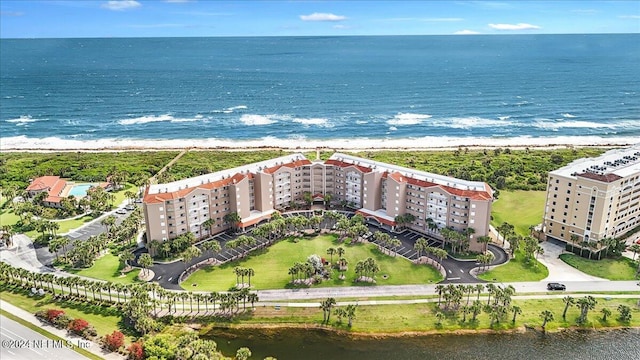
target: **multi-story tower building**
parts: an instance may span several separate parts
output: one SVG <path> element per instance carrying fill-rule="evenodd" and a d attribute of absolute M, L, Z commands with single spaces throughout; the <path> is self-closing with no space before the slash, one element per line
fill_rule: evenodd
<path fill-rule="evenodd" d="M 640 225 L 640 145 L 625 149 L 611 150 L 596 158 L 585 158 L 574 161 L 568 165 L 549 173 L 546 203 L 543 222 L 543 229 L 547 237 L 568 242 L 572 241 L 572 234 L 577 242 L 590 241 L 598 241 L 606 237 L 617 237 Z"/>
<path fill-rule="evenodd" d="M 447 227 L 461 231 L 471 227 L 476 231 L 471 237 L 471 250 L 480 250 L 480 246 L 474 239 L 488 234 L 493 191 L 486 183 L 467 181 L 369 160 L 344 154 L 336 153 L 327 161 L 309 161 L 300 153 L 166 184 L 151 185 L 145 190 L 144 203 L 148 240 L 163 240 L 170 239 L 190 231 L 198 237 L 204 237 L 226 230 L 230 225 L 225 219 L 225 214 L 238 213 L 240 227 L 245 228 L 270 217 L 274 211 L 283 210 L 293 202 L 301 202 L 306 192 L 315 200 L 322 200 L 329 194 L 333 202 L 346 204 L 370 220 L 393 228 L 399 215 L 412 214 L 415 219 L 408 227 L 426 233 L 434 231 L 427 224 L 432 221 L 439 228 Z"/>

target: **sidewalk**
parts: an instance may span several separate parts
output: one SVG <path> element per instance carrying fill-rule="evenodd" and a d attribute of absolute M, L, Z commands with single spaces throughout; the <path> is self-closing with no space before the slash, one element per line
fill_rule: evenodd
<path fill-rule="evenodd" d="M 0 308 L 42 329 L 63 339 L 70 341 L 75 344 L 80 340 L 89 342 L 89 341 L 75 335 L 70 335 L 66 330 L 58 329 L 49 324 L 41 321 L 32 314 L 0 299 Z M 96 343 L 90 342 L 90 346 L 84 349 L 104 359 L 111 360 L 122 360 L 126 358 L 118 353 L 113 353 L 103 349 Z"/>

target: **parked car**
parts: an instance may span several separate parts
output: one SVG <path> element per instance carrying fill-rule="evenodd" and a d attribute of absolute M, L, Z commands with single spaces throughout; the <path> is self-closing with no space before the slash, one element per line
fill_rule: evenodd
<path fill-rule="evenodd" d="M 547 285 L 547 289 L 550 290 L 566 290 L 566 286 L 564 284 L 558 283 L 548 283 Z"/>
<path fill-rule="evenodd" d="M 132 204 L 129 204 L 125 206 L 125 210 L 131 211 L 135 210 L 136 206 Z"/>
<path fill-rule="evenodd" d="M 127 211 L 125 209 L 121 208 L 118 209 L 114 212 L 117 214 L 118 214 L 122 215 L 127 213 Z"/>
<path fill-rule="evenodd" d="M 136 198 L 134 202 L 137 203 L 142 203 L 142 199 L 140 198 Z"/>

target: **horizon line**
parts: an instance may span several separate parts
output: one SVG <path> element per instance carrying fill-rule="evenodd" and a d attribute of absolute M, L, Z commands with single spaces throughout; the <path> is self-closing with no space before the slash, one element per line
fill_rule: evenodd
<path fill-rule="evenodd" d="M 380 34 L 358 35 L 354 34 L 348 35 L 229 35 L 175 36 L 88 36 L 84 37 L 80 36 L 76 37 L 0 37 L 0 40 L 39 40 L 82 39 L 143 39 L 166 38 L 318 38 L 359 37 L 383 37 L 440 36 L 463 37 L 494 36 L 551 36 L 574 35 L 640 35 L 640 32 L 612 32 L 610 33 L 489 33 L 467 34 Z"/>

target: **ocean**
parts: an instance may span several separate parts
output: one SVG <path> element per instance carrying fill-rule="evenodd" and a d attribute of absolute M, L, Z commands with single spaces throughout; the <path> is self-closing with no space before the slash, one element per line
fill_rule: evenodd
<path fill-rule="evenodd" d="M 124 38 L 80 39 L 0 39 L 0 149 L 52 149 L 65 148 L 223 146 L 339 147 L 346 148 L 383 147 L 429 147 L 470 145 L 623 144 L 640 142 L 640 34 L 611 34 L 603 35 L 391 36 L 355 37 Z"/>

